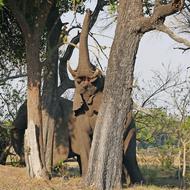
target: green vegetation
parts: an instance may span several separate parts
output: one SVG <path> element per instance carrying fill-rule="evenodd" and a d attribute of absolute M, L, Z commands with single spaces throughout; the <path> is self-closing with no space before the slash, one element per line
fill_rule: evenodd
<path fill-rule="evenodd" d="M 0 0 L 0 8 L 4 5 L 3 0 Z"/>

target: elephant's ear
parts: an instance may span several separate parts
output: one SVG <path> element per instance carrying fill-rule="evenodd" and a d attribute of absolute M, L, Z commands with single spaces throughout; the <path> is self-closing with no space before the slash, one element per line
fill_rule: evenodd
<path fill-rule="evenodd" d="M 83 100 L 80 94 L 75 92 L 73 102 L 73 111 L 75 111 L 81 108 L 83 104 Z"/>

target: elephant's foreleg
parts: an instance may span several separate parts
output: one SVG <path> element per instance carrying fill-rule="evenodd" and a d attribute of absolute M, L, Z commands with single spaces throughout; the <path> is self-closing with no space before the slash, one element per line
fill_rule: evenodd
<path fill-rule="evenodd" d="M 23 164 L 24 164 L 25 160 L 24 162 L 24 139 L 25 129 L 21 129 L 16 128 L 12 129 L 11 134 L 11 142 L 15 151 L 20 157 L 20 163 Z"/>
<path fill-rule="evenodd" d="M 81 175 L 82 177 L 82 168 L 81 159 L 79 155 L 77 155 L 77 161 L 79 165 L 80 176 Z"/>
<path fill-rule="evenodd" d="M 79 138 L 81 139 L 79 139 L 80 143 L 80 156 L 82 167 L 82 176 L 85 176 L 88 168 L 88 163 L 90 150 L 91 140 L 89 134 L 86 132 L 81 132 L 81 134 Z"/>

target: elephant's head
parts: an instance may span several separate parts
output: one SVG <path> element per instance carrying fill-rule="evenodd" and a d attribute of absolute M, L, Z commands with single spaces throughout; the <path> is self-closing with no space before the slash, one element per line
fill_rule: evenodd
<path fill-rule="evenodd" d="M 88 38 L 89 26 L 92 13 L 88 8 L 83 22 L 82 30 L 80 35 L 79 54 L 79 59 L 78 66 L 76 70 L 73 70 L 68 64 L 68 69 L 73 77 L 75 81 L 75 85 L 76 89 L 75 91 L 74 106 L 74 110 L 81 107 L 80 106 L 81 103 L 76 103 L 82 101 L 81 98 L 87 100 L 93 95 L 97 92 L 103 90 L 104 78 L 101 71 L 93 65 L 91 64 L 89 56 L 88 43 Z M 76 106 L 77 104 L 76 109 L 75 108 L 75 104 Z"/>

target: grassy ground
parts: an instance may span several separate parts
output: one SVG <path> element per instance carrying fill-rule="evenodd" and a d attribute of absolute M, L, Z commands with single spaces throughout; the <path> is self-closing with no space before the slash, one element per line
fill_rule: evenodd
<path fill-rule="evenodd" d="M 27 175 L 25 168 L 14 167 L 10 166 L 0 166 L 0 190 L 90 190 L 90 188 L 85 188 L 81 178 L 79 176 L 79 170 L 76 162 L 70 162 L 68 163 L 64 163 L 62 169 L 56 170 L 55 171 L 58 177 L 54 177 L 51 181 L 43 180 L 30 179 Z M 160 166 L 153 166 L 144 164 L 141 166 L 141 170 L 145 179 L 146 179 L 147 184 L 142 186 L 138 186 L 128 187 L 125 184 L 123 189 L 134 190 L 168 190 L 170 189 L 175 190 L 180 189 L 180 183 L 176 175 L 176 168 L 171 167 L 169 168 L 164 168 Z M 186 189 L 190 189 L 189 182 L 190 180 L 186 180 L 186 185 L 187 183 Z"/>

